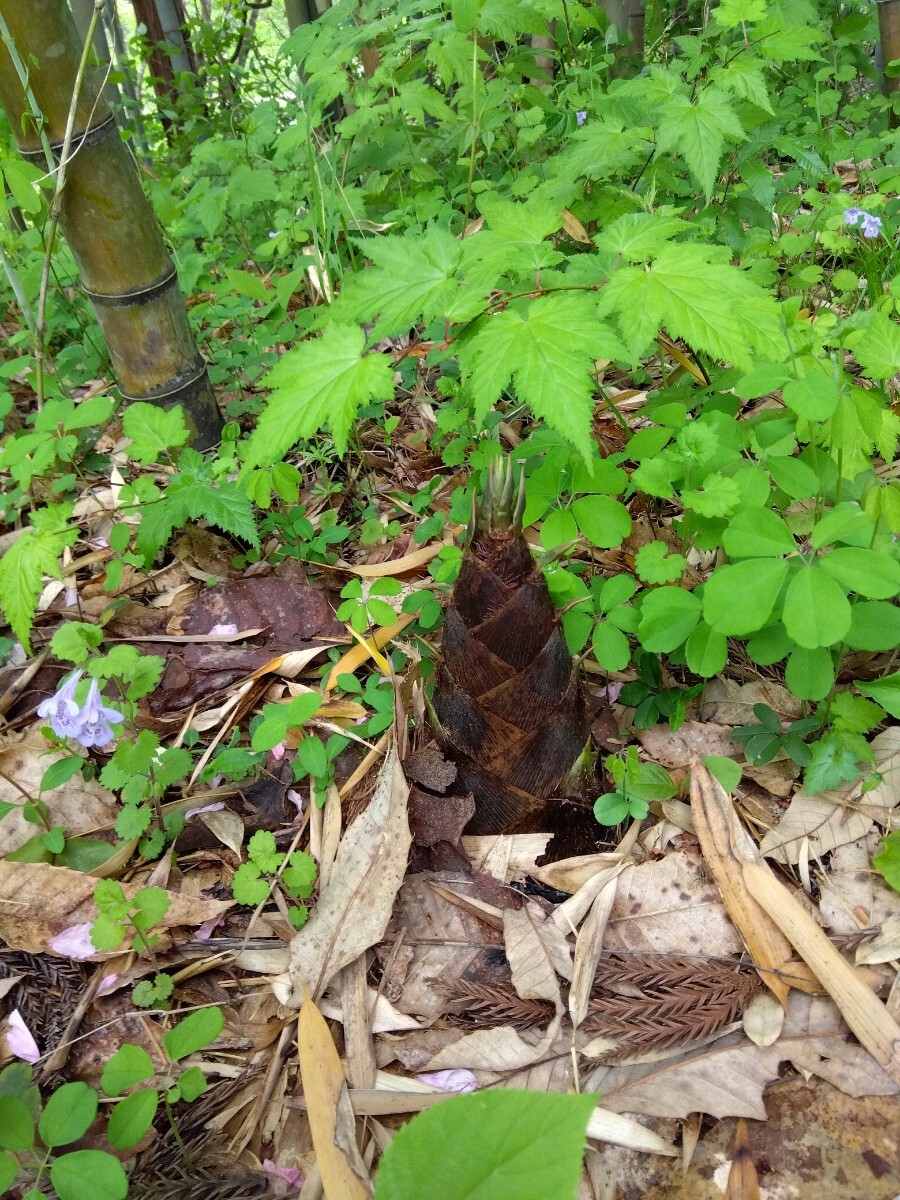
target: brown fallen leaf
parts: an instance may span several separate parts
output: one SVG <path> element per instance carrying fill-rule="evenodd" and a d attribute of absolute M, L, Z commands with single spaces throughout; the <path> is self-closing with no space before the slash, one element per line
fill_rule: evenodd
<path fill-rule="evenodd" d="M 729 796 L 701 761 L 694 760 L 691 771 L 691 801 L 693 818 L 704 857 L 730 916 L 744 940 L 763 981 L 784 1004 L 791 986 L 778 974 L 793 957 L 790 942 L 760 904 L 749 895 L 742 877 L 742 866 L 756 851 L 748 833 L 740 822 Z"/>
<path fill-rule="evenodd" d="M 371 1200 L 372 1188 L 356 1145 L 355 1122 L 339 1057 L 325 1021 L 308 995 L 302 1003 L 298 1019 L 298 1050 L 303 1090 L 317 1163 L 327 1200 Z"/>
<path fill-rule="evenodd" d="M 83 873 L 44 863 L 17 863 L 0 860 L 0 936 L 10 948 L 37 953 L 55 953 L 48 945 L 50 939 L 75 925 L 94 921 L 98 915 L 92 896 L 98 880 Z M 206 900 L 195 896 L 169 892 L 170 906 L 155 928 L 172 928 L 178 926 L 195 926 L 220 915 L 233 906 L 233 901 Z M 122 884 L 126 895 L 131 896 L 141 888 L 141 883 Z M 109 957 L 98 953 L 95 958 Z"/>
<path fill-rule="evenodd" d="M 572 978 L 572 950 L 563 933 L 534 900 L 527 900 L 521 909 L 508 908 L 503 911 L 503 926 L 506 955 L 511 969 L 513 986 L 520 998 L 548 1000 L 557 1005 L 560 1001 L 559 976 L 567 980 Z"/>
<path fill-rule="evenodd" d="M 48 744 L 37 728 L 32 728 L 23 740 L 0 750 L 0 803 L 10 803 L 17 806 L 0 820 L 0 857 L 10 854 L 34 836 L 38 830 L 35 825 L 24 820 L 21 809 L 25 801 L 38 797 L 42 777 L 50 765 L 70 755 L 56 751 L 48 751 Z M 65 826 L 67 838 L 85 834 L 92 830 L 108 825 L 116 817 L 118 806 L 114 795 L 95 781 L 84 781 L 79 773 L 59 787 L 45 793 L 42 798 L 47 805 L 53 826 Z"/>
<path fill-rule="evenodd" d="M 781 1062 L 794 1062 L 801 1071 L 819 1075 L 852 1095 L 897 1095 L 898 1087 L 862 1047 L 847 1042 L 847 1028 L 834 1004 L 825 997 L 810 997 L 794 991 L 791 996 L 782 1036 L 770 1047 L 758 1047 L 738 1033 L 727 1034 L 703 1045 L 661 1060 L 600 1067 L 582 1080 L 582 1090 L 602 1092 L 604 1106 L 616 1111 L 663 1117 L 684 1117 L 695 1111 L 717 1117 L 738 1116 L 765 1121 L 766 1111 L 762 1096 L 768 1084 L 778 1077 Z"/>
<path fill-rule="evenodd" d="M 411 840 L 407 818 L 406 802 L 409 789 L 395 747 L 390 746 L 368 807 L 349 827 L 340 842 L 327 887 L 319 897 L 308 923 L 291 942 L 291 964 L 287 981 L 282 977 L 276 983 L 278 999 L 294 1007 L 302 1003 L 304 986 L 313 997 L 318 997 L 338 971 L 381 940 L 387 927 L 396 895 L 405 873 Z"/>

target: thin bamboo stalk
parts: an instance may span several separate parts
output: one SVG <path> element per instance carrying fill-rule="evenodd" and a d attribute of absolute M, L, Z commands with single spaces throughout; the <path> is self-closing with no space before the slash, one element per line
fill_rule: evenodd
<path fill-rule="evenodd" d="M 123 398 L 154 403 L 167 408 L 181 403 L 199 449 L 215 444 L 221 431 L 221 419 L 204 364 L 196 347 L 174 267 L 141 184 L 133 158 L 123 142 L 102 92 L 103 73 L 87 66 L 81 90 L 75 91 L 83 47 L 65 0 L 34 0 L 26 6 L 15 0 L 0 0 L 0 11 L 21 61 L 29 62 L 29 83 L 42 117 L 32 112 L 8 48 L 0 48 L 0 101 L 17 136 L 20 153 L 28 159 L 42 160 L 41 132 L 47 137 L 56 157 L 60 155 L 72 112 L 71 150 L 65 163 L 65 186 L 60 195 L 59 224 L 74 256 L 106 341 Z"/>

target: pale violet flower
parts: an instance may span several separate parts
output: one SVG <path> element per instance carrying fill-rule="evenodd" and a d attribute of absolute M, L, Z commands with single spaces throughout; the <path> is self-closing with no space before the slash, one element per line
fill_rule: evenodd
<path fill-rule="evenodd" d="M 113 973 L 103 977 L 98 986 L 96 993 L 97 998 L 113 991 L 119 978 L 119 973 Z"/>
<path fill-rule="evenodd" d="M 192 808 L 188 810 L 184 813 L 184 817 L 185 821 L 202 814 L 221 811 L 225 809 L 225 802 L 216 802 L 204 806 Z"/>
<path fill-rule="evenodd" d="M 78 670 L 61 685 L 55 694 L 42 702 L 37 709 L 37 715 L 42 718 L 49 717 L 52 730 L 60 738 L 76 737 L 83 722 L 82 713 L 75 699 L 76 688 L 84 670 Z"/>
<path fill-rule="evenodd" d="M 113 739 L 114 735 L 110 725 L 122 722 L 123 718 L 121 713 L 103 704 L 97 680 L 93 679 L 83 708 L 81 712 L 82 724 L 74 736 L 82 745 L 88 748 L 94 746 L 104 746 Z"/>
<path fill-rule="evenodd" d="M 586 110 L 576 110 L 576 120 L 578 126 L 581 126 L 586 122 L 588 114 Z"/>
<path fill-rule="evenodd" d="M 864 238 L 871 238 L 879 237 L 883 223 L 881 218 L 857 207 L 851 207 L 844 211 L 844 221 L 846 225 L 855 227 L 861 221 L 861 231 Z"/>
<path fill-rule="evenodd" d="M 8 1049 L 13 1056 L 28 1063 L 36 1063 L 40 1058 L 40 1050 L 34 1038 L 17 1008 L 9 1016 L 6 1038 Z"/>
<path fill-rule="evenodd" d="M 233 623 L 217 623 L 212 626 L 208 632 L 208 636 L 217 636 L 222 637 L 235 635 L 239 632 L 237 625 Z"/>

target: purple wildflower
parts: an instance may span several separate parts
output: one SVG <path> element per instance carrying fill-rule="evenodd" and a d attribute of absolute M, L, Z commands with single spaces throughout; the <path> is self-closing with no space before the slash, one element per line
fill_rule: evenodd
<path fill-rule="evenodd" d="M 56 735 L 61 738 L 76 737 L 83 721 L 82 713 L 75 699 L 75 690 L 84 670 L 78 670 L 73 674 L 60 686 L 55 695 L 44 700 L 37 708 L 37 715 L 42 718 L 50 718 L 51 728 Z"/>
<path fill-rule="evenodd" d="M 124 719 L 118 711 L 103 704 L 96 678 L 93 678 L 84 707 L 80 714 L 82 722 L 80 729 L 73 735 L 84 747 L 103 746 L 113 739 L 113 732 L 109 725 L 119 723 Z"/>
<path fill-rule="evenodd" d="M 872 239 L 879 236 L 883 222 L 881 218 L 857 207 L 851 207 L 844 211 L 844 220 L 846 225 L 855 227 L 861 221 L 861 232 L 863 237 Z"/>
<path fill-rule="evenodd" d="M 582 126 L 586 122 L 588 114 L 586 110 L 577 110 L 576 113 L 576 120 L 578 126 Z"/>

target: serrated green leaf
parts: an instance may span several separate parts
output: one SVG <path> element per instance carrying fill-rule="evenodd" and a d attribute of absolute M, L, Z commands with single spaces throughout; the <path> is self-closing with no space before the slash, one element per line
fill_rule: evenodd
<path fill-rule="evenodd" d="M 425 234 L 410 234 L 404 237 L 392 236 L 365 240 L 365 248 L 374 265 L 347 276 L 329 322 L 347 319 L 362 323 L 374 323 L 369 340 L 404 333 L 424 318 L 430 321 L 434 313 L 445 313 L 461 288 L 456 276 L 462 252 L 462 243 L 445 230 L 431 227 Z"/>
<path fill-rule="evenodd" d="M 58 559 L 64 548 L 73 544 L 79 535 L 77 529 L 68 529 L 65 524 L 71 511 L 71 506 L 59 505 L 37 510 L 32 516 L 32 525 L 0 558 L 0 607 L 14 633 L 28 653 L 31 653 L 30 632 L 45 575 L 61 579 Z"/>
<path fill-rule="evenodd" d="M 596 316 L 596 302 L 584 295 L 557 295 L 510 307 L 505 311 L 480 322 L 476 332 L 459 346 L 459 361 L 479 420 L 483 421 L 492 405 L 498 401 L 506 388 L 513 382 L 518 398 L 589 460 L 597 452 L 590 437 L 594 389 L 592 374 L 594 361 L 599 358 L 616 359 L 624 356 L 624 350 L 613 332 Z"/>
<path fill-rule="evenodd" d="M 682 219 L 655 213 L 640 212 L 624 214 L 610 223 L 593 240 L 601 251 L 618 256 L 629 262 L 643 262 L 654 256 L 669 240 L 690 228 Z"/>
<path fill-rule="evenodd" d="M 130 458 L 139 463 L 147 464 L 159 461 L 166 451 L 184 445 L 189 437 L 182 408 L 178 405 L 166 410 L 157 405 L 141 402 L 133 402 L 125 410 L 122 421 L 124 434 L 132 440 L 127 452 Z"/>
<path fill-rule="evenodd" d="M 775 302 L 745 273 L 731 265 L 727 249 L 694 243 L 668 244 L 648 267 L 625 266 L 614 272 L 599 298 L 601 312 L 614 313 L 627 345 L 635 355 L 643 354 L 664 325 L 670 336 L 683 338 L 692 349 L 704 351 L 714 358 L 748 368 L 751 348 L 772 359 L 783 351 Z"/>
<path fill-rule="evenodd" d="M 900 329 L 895 321 L 883 312 L 875 312 L 862 330 L 852 332 L 845 340 L 868 376 L 874 379 L 888 379 L 900 373 Z"/>
<path fill-rule="evenodd" d="M 244 489 L 235 481 L 223 481 L 217 484 L 209 479 L 178 475 L 171 481 L 168 489 L 160 500 L 143 508 L 135 546 L 148 565 L 166 543 L 174 530 L 190 519 L 204 519 L 211 524 L 258 547 L 259 538 L 251 504 Z"/>
<path fill-rule="evenodd" d="M 674 151 L 682 155 L 708 200 L 714 188 L 726 139 L 737 144 L 744 138 L 744 130 L 726 93 L 714 86 L 706 86 L 694 99 L 682 94 L 674 95 L 665 107 L 658 129 L 657 153 Z"/>
<path fill-rule="evenodd" d="M 345 453 L 350 426 L 359 407 L 373 400 L 387 400 L 393 395 L 393 371 L 389 358 L 380 354 L 364 354 L 365 336 L 357 326 L 334 325 L 327 328 L 321 338 L 304 342 L 286 353 L 263 381 L 273 391 L 247 444 L 241 478 L 246 478 L 252 468 L 276 462 L 299 439 L 312 436 L 326 428 L 331 430 L 339 454 Z"/>
<path fill-rule="evenodd" d="M 653 584 L 672 583 L 681 578 L 686 566 L 686 558 L 680 554 L 667 554 L 667 544 L 661 541 L 651 541 L 640 547 L 635 557 L 635 568 L 639 577 L 644 581 Z"/>
<path fill-rule="evenodd" d="M 894 718 L 900 719 L 900 672 L 896 672 L 879 680 L 866 681 L 854 680 L 854 686 L 861 692 L 874 700 Z"/>

